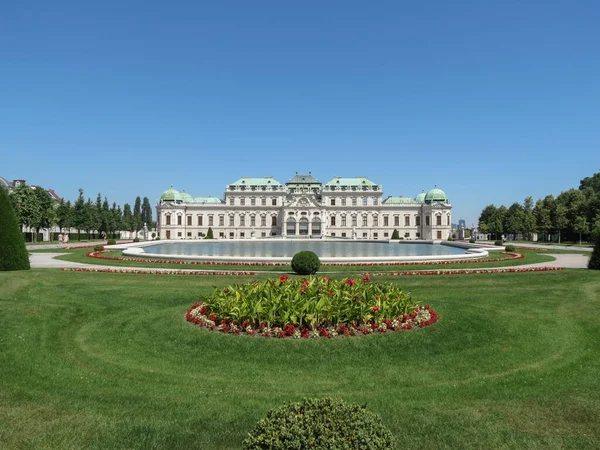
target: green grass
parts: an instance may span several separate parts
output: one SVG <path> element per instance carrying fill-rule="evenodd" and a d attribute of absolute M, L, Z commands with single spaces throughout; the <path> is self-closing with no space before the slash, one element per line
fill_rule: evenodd
<path fill-rule="evenodd" d="M 385 279 L 399 284 L 422 303 L 431 303 L 441 316 L 439 322 L 428 328 L 366 337 L 328 340 L 281 340 L 224 335 L 193 326 L 184 320 L 185 311 L 202 292 L 207 293 L 213 284 L 220 285 L 251 279 L 62 272 L 57 270 L 36 270 L 0 274 L 0 448 L 14 449 L 127 448 L 159 448 L 238 449 L 248 430 L 274 406 L 306 396 L 331 396 L 366 405 L 380 416 L 399 441 L 399 448 L 600 448 L 600 271 L 574 270 L 544 273 Z"/>
<path fill-rule="evenodd" d="M 453 264 L 420 265 L 416 264 L 408 265 L 375 266 L 371 265 L 365 266 L 358 265 L 354 266 L 322 266 L 319 272 L 336 272 L 348 274 L 354 274 L 368 272 L 419 270 L 436 269 L 450 269 L 518 266 L 520 265 L 551 261 L 555 259 L 545 254 L 552 252 L 551 250 L 519 250 L 518 252 L 526 255 L 524 259 L 493 262 L 483 263 L 485 262 Z M 74 262 L 82 263 L 114 266 L 171 268 L 171 269 L 222 270 L 251 271 L 258 272 L 262 271 L 277 272 L 291 272 L 290 266 L 253 266 L 231 265 L 192 264 L 147 263 L 128 260 L 109 260 L 89 257 L 85 255 L 94 249 L 77 249 L 56 251 L 57 249 L 41 251 L 46 252 L 66 253 L 63 257 L 58 255 L 57 259 Z M 122 257 L 122 251 L 112 251 L 103 254 L 112 257 Z M 497 252 L 491 252 L 489 257 L 483 259 L 500 258 L 507 256 Z"/>

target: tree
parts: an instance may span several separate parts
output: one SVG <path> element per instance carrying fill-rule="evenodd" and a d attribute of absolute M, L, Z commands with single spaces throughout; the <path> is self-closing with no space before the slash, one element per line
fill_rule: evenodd
<path fill-rule="evenodd" d="M 575 220 L 574 227 L 575 231 L 579 233 L 579 242 L 581 246 L 582 240 L 582 234 L 588 234 L 589 232 L 589 224 L 587 220 L 587 217 L 583 216 L 578 216 Z"/>
<path fill-rule="evenodd" d="M 15 215 L 23 232 L 25 227 L 31 229 L 39 222 L 41 213 L 40 206 L 34 190 L 30 186 L 22 185 L 14 189 L 10 196 L 10 200 L 13 206 Z M 32 243 L 33 241 L 33 233 L 32 235 Z"/>
<path fill-rule="evenodd" d="M 133 227 L 131 231 L 136 231 L 140 230 L 143 226 L 141 212 L 141 200 L 139 196 L 137 196 L 135 200 L 133 212 L 133 220 L 132 227 Z"/>
<path fill-rule="evenodd" d="M 107 237 L 111 230 L 112 215 L 110 210 L 108 201 L 106 196 L 102 204 L 101 217 L 101 225 L 100 230 L 104 232 Z"/>
<path fill-rule="evenodd" d="M 149 201 L 148 197 L 144 197 L 143 200 L 141 212 L 141 216 L 142 222 L 146 224 L 149 228 L 153 228 L 154 226 L 152 216 L 152 208 Z"/>
<path fill-rule="evenodd" d="M 133 231 L 134 228 L 132 211 L 131 210 L 131 206 L 127 203 L 126 203 L 123 208 L 122 223 L 122 228 L 125 230 L 129 231 Z"/>
<path fill-rule="evenodd" d="M 502 205 L 496 209 L 489 220 L 488 225 L 488 231 L 495 234 L 495 239 L 499 239 L 504 232 L 504 219 L 507 214 L 508 210 L 504 205 Z"/>
<path fill-rule="evenodd" d="M 553 202 L 553 196 L 548 196 L 544 200 L 540 199 L 536 202 L 536 205 L 534 210 L 534 214 L 536 218 L 536 226 L 539 232 L 543 233 L 544 235 L 550 232 L 552 227 L 551 212 L 552 212 L 549 206 L 550 198 Z M 548 202 L 545 200 L 549 199 Z"/>
<path fill-rule="evenodd" d="M 560 245 L 561 239 L 561 232 L 565 229 L 568 224 L 567 214 L 567 210 L 565 206 L 559 203 L 555 207 L 554 213 L 553 222 L 554 229 L 558 232 L 558 242 Z"/>
<path fill-rule="evenodd" d="M 399 240 L 399 233 L 397 229 L 394 229 L 391 239 L 394 240 Z"/>
<path fill-rule="evenodd" d="M 63 229 L 69 229 L 73 224 L 73 209 L 71 205 L 70 201 L 65 202 L 63 198 L 56 209 L 56 222 L 59 228 L 59 230 L 62 234 Z"/>
<path fill-rule="evenodd" d="M 214 239 L 213 235 L 213 231 L 211 227 L 209 227 L 206 235 L 205 239 Z"/>
<path fill-rule="evenodd" d="M 86 227 L 85 203 L 84 196 L 84 192 L 82 188 L 79 188 L 79 194 L 77 199 L 74 204 L 73 209 L 73 213 L 74 217 L 73 224 L 78 232 L 78 241 L 82 240 L 81 239 L 81 230 Z"/>
<path fill-rule="evenodd" d="M 579 188 L 580 190 L 584 190 L 588 188 L 592 189 L 595 193 L 600 193 L 600 171 L 596 173 L 591 177 L 587 177 L 580 181 L 580 185 Z"/>
<path fill-rule="evenodd" d="M 514 234 L 516 240 L 524 230 L 525 214 L 523 208 L 519 203 L 515 202 L 511 206 L 507 211 L 504 221 L 504 227 L 507 232 Z"/>
<path fill-rule="evenodd" d="M 600 232 L 595 232 L 595 245 L 589 260 L 588 265 L 588 269 L 600 270 Z"/>
<path fill-rule="evenodd" d="M 26 249 L 25 242 L 21 233 L 19 222 L 17 220 L 14 209 L 9 198 L 9 195 L 4 188 L 0 188 L 0 271 L 26 270 L 30 269 L 29 257 Z"/>
<path fill-rule="evenodd" d="M 36 232 L 36 240 L 41 228 L 42 229 L 48 229 L 56 223 L 55 203 L 48 191 L 40 187 L 36 187 L 34 191 L 39 210 L 39 214 L 33 225 Z"/>
<path fill-rule="evenodd" d="M 492 204 L 485 207 L 482 211 L 479 218 L 478 225 L 479 230 L 484 233 L 491 231 L 489 225 L 496 211 L 497 208 Z"/>
<path fill-rule="evenodd" d="M 531 241 L 531 234 L 537 231 L 535 218 L 534 211 L 534 206 L 533 197 L 529 196 L 525 198 L 523 206 L 524 217 L 523 222 L 523 230 L 527 235 L 527 239 Z"/>

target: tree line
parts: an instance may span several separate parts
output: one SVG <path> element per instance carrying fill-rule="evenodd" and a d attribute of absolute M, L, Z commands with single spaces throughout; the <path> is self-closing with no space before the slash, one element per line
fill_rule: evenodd
<path fill-rule="evenodd" d="M 21 230 L 29 229 L 34 230 L 36 235 L 42 230 L 57 226 L 60 232 L 72 229 L 76 229 L 80 235 L 83 230 L 88 236 L 105 234 L 112 237 L 120 231 L 136 232 L 143 228 L 145 223 L 151 229 L 154 225 L 152 218 L 152 208 L 148 198 L 136 197 L 133 208 L 127 203 L 123 204 L 123 209 L 114 202 L 110 206 L 107 198 L 98 193 L 95 203 L 89 198 L 85 199 L 83 188 L 79 190 L 79 194 L 76 201 L 72 203 L 63 199 L 57 204 L 52 196 L 44 188 L 21 185 L 13 190 L 10 199 Z"/>
<path fill-rule="evenodd" d="M 540 240 L 562 240 L 575 241 L 590 240 L 596 233 L 600 233 L 600 172 L 581 180 L 579 188 L 562 192 L 556 197 L 549 195 L 534 202 L 531 196 L 525 198 L 523 204 L 515 202 L 509 207 L 502 205 L 498 207 L 492 204 L 485 207 L 481 213 L 478 224 L 480 232 L 493 234 L 495 239 L 499 239 L 502 235 L 511 236 L 515 239 L 522 239 L 531 240 L 533 234 L 537 233 Z"/>

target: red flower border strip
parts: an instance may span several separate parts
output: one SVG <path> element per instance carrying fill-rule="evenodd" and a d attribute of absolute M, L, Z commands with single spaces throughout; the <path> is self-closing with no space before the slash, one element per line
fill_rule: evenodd
<path fill-rule="evenodd" d="M 150 269 L 131 269 L 123 268 L 125 269 L 91 268 L 83 268 L 78 267 L 74 268 L 62 268 L 63 271 L 85 272 L 104 273 L 117 273 L 140 274 L 174 275 L 217 276 L 251 276 L 256 275 L 256 272 L 246 271 L 191 271 L 169 270 L 171 271 L 163 270 L 159 271 Z"/>
<path fill-rule="evenodd" d="M 429 305 L 421 306 L 416 306 L 414 312 L 400 317 L 383 319 L 377 322 L 367 321 L 348 323 L 343 323 L 337 326 L 323 326 L 313 329 L 306 326 L 296 326 L 289 324 L 269 327 L 266 323 L 252 324 L 245 320 L 241 324 L 228 320 L 223 320 L 208 311 L 208 307 L 201 303 L 197 302 L 186 311 L 186 320 L 192 323 L 210 330 L 227 334 L 284 338 L 289 337 L 298 339 L 343 337 L 357 336 L 373 334 L 382 334 L 390 332 L 425 327 L 438 321 L 438 315 Z"/>
<path fill-rule="evenodd" d="M 100 259 L 107 260 L 165 264 L 188 265 L 217 265 L 250 266 L 267 266 L 280 267 L 289 266 L 289 263 L 263 262 L 232 262 L 210 261 L 196 261 L 176 260 L 154 259 L 128 258 L 102 256 L 102 254 L 111 250 L 105 250 L 101 251 L 88 252 L 85 256 Z M 435 261 L 418 261 L 412 262 L 408 261 L 398 262 L 366 263 L 323 263 L 322 266 L 336 267 L 353 266 L 391 266 L 414 265 L 442 265 L 472 263 L 485 263 L 492 262 L 507 261 L 525 258 L 525 255 L 511 252 L 500 252 L 510 256 L 503 258 L 473 259 L 463 260 Z"/>
<path fill-rule="evenodd" d="M 536 267 L 522 268 L 516 267 L 514 268 L 500 268 L 478 269 L 465 269 L 443 270 L 415 271 L 393 272 L 383 272 L 371 273 L 372 276 L 417 276 L 421 275 L 425 276 L 430 275 L 465 275 L 482 274 L 505 273 L 519 273 L 534 272 L 557 271 L 563 270 L 563 268 L 557 267 Z"/>

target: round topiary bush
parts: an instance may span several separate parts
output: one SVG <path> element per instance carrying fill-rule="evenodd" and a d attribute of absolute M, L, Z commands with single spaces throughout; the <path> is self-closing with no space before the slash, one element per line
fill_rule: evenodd
<path fill-rule="evenodd" d="M 116 245 L 116 239 L 108 239 L 107 241 L 107 245 Z"/>
<path fill-rule="evenodd" d="M 133 242 L 140 242 L 140 239 L 137 237 L 133 239 Z"/>
<path fill-rule="evenodd" d="M 471 238 L 470 240 L 469 238 L 469 243 L 474 243 L 477 241 L 473 238 Z"/>
<path fill-rule="evenodd" d="M 311 251 L 300 251 L 293 256 L 291 263 L 291 267 L 294 272 L 301 275 L 308 275 L 315 274 L 319 270 L 320 266 L 320 260 L 317 254 Z"/>
<path fill-rule="evenodd" d="M 30 269 L 29 257 L 22 234 L 7 192 L 4 188 L 0 187 L 0 271 L 26 270 Z"/>
<path fill-rule="evenodd" d="M 510 244 L 505 246 L 505 251 L 508 252 L 514 252 L 516 251 L 516 247 L 513 245 Z"/>
<path fill-rule="evenodd" d="M 261 420 L 243 442 L 243 448 L 247 450 L 270 449 L 276 450 L 301 449 L 311 448 L 318 449 L 392 449 L 394 445 L 392 434 L 383 424 L 379 416 L 367 410 L 365 406 L 351 404 L 329 398 L 320 399 L 305 399 L 299 402 L 291 402 L 268 412 L 266 418 Z"/>
<path fill-rule="evenodd" d="M 502 246 L 503 244 L 504 243 L 500 240 L 496 240 L 494 243 L 495 246 Z"/>
<path fill-rule="evenodd" d="M 94 251 L 102 251 L 104 250 L 104 246 L 102 245 L 97 245 L 94 247 Z"/>

